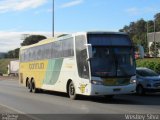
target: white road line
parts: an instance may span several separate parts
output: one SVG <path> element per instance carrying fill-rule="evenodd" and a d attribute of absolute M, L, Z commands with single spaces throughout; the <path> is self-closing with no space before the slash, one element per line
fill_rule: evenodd
<path fill-rule="evenodd" d="M 20 114 L 23 114 L 25 116 L 35 120 L 42 120 L 42 119 L 35 117 L 31 115 L 27 115 L 27 114 L 21 111 L 6 105 L 0 103 L 0 106 L 7 108 Z"/>

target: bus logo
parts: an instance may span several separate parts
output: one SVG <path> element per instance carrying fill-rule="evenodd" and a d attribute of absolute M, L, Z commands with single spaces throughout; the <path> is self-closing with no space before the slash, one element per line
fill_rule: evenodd
<path fill-rule="evenodd" d="M 44 63 L 32 63 L 34 64 L 29 64 L 29 68 L 30 70 L 37 69 L 44 69 Z"/>
<path fill-rule="evenodd" d="M 85 93 L 85 89 L 87 85 L 88 84 L 81 84 L 79 88 L 81 92 L 81 93 Z"/>

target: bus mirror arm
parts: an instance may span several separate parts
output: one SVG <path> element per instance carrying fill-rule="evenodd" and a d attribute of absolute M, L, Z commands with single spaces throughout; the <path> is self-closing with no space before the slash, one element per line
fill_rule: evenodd
<path fill-rule="evenodd" d="M 92 45 L 90 44 L 85 44 L 88 50 L 88 56 L 87 61 L 91 60 L 89 59 L 93 57 L 92 50 Z"/>
<path fill-rule="evenodd" d="M 87 58 L 86 61 L 90 61 L 91 58 Z"/>

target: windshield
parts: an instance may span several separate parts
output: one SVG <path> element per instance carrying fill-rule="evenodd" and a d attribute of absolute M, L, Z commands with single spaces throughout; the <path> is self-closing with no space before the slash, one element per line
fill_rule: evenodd
<path fill-rule="evenodd" d="M 91 58 L 91 68 L 92 76 L 103 77 L 108 77 L 106 76 L 115 77 L 119 77 L 130 76 L 135 75 L 135 66 L 133 50 L 131 47 L 117 47 L 97 46 L 93 46 L 93 58 Z"/>
<path fill-rule="evenodd" d="M 137 74 L 143 77 L 148 77 L 155 76 L 159 76 L 157 73 L 149 69 L 139 69 L 135 71 L 137 72 Z"/>

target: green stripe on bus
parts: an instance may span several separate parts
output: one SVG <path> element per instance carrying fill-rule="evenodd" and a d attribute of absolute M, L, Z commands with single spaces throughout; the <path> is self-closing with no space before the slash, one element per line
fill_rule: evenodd
<path fill-rule="evenodd" d="M 56 83 L 59 77 L 63 62 L 63 58 L 59 58 L 59 59 L 50 60 L 48 61 L 48 65 L 46 73 L 45 78 L 43 82 L 44 84 L 53 85 Z"/>

